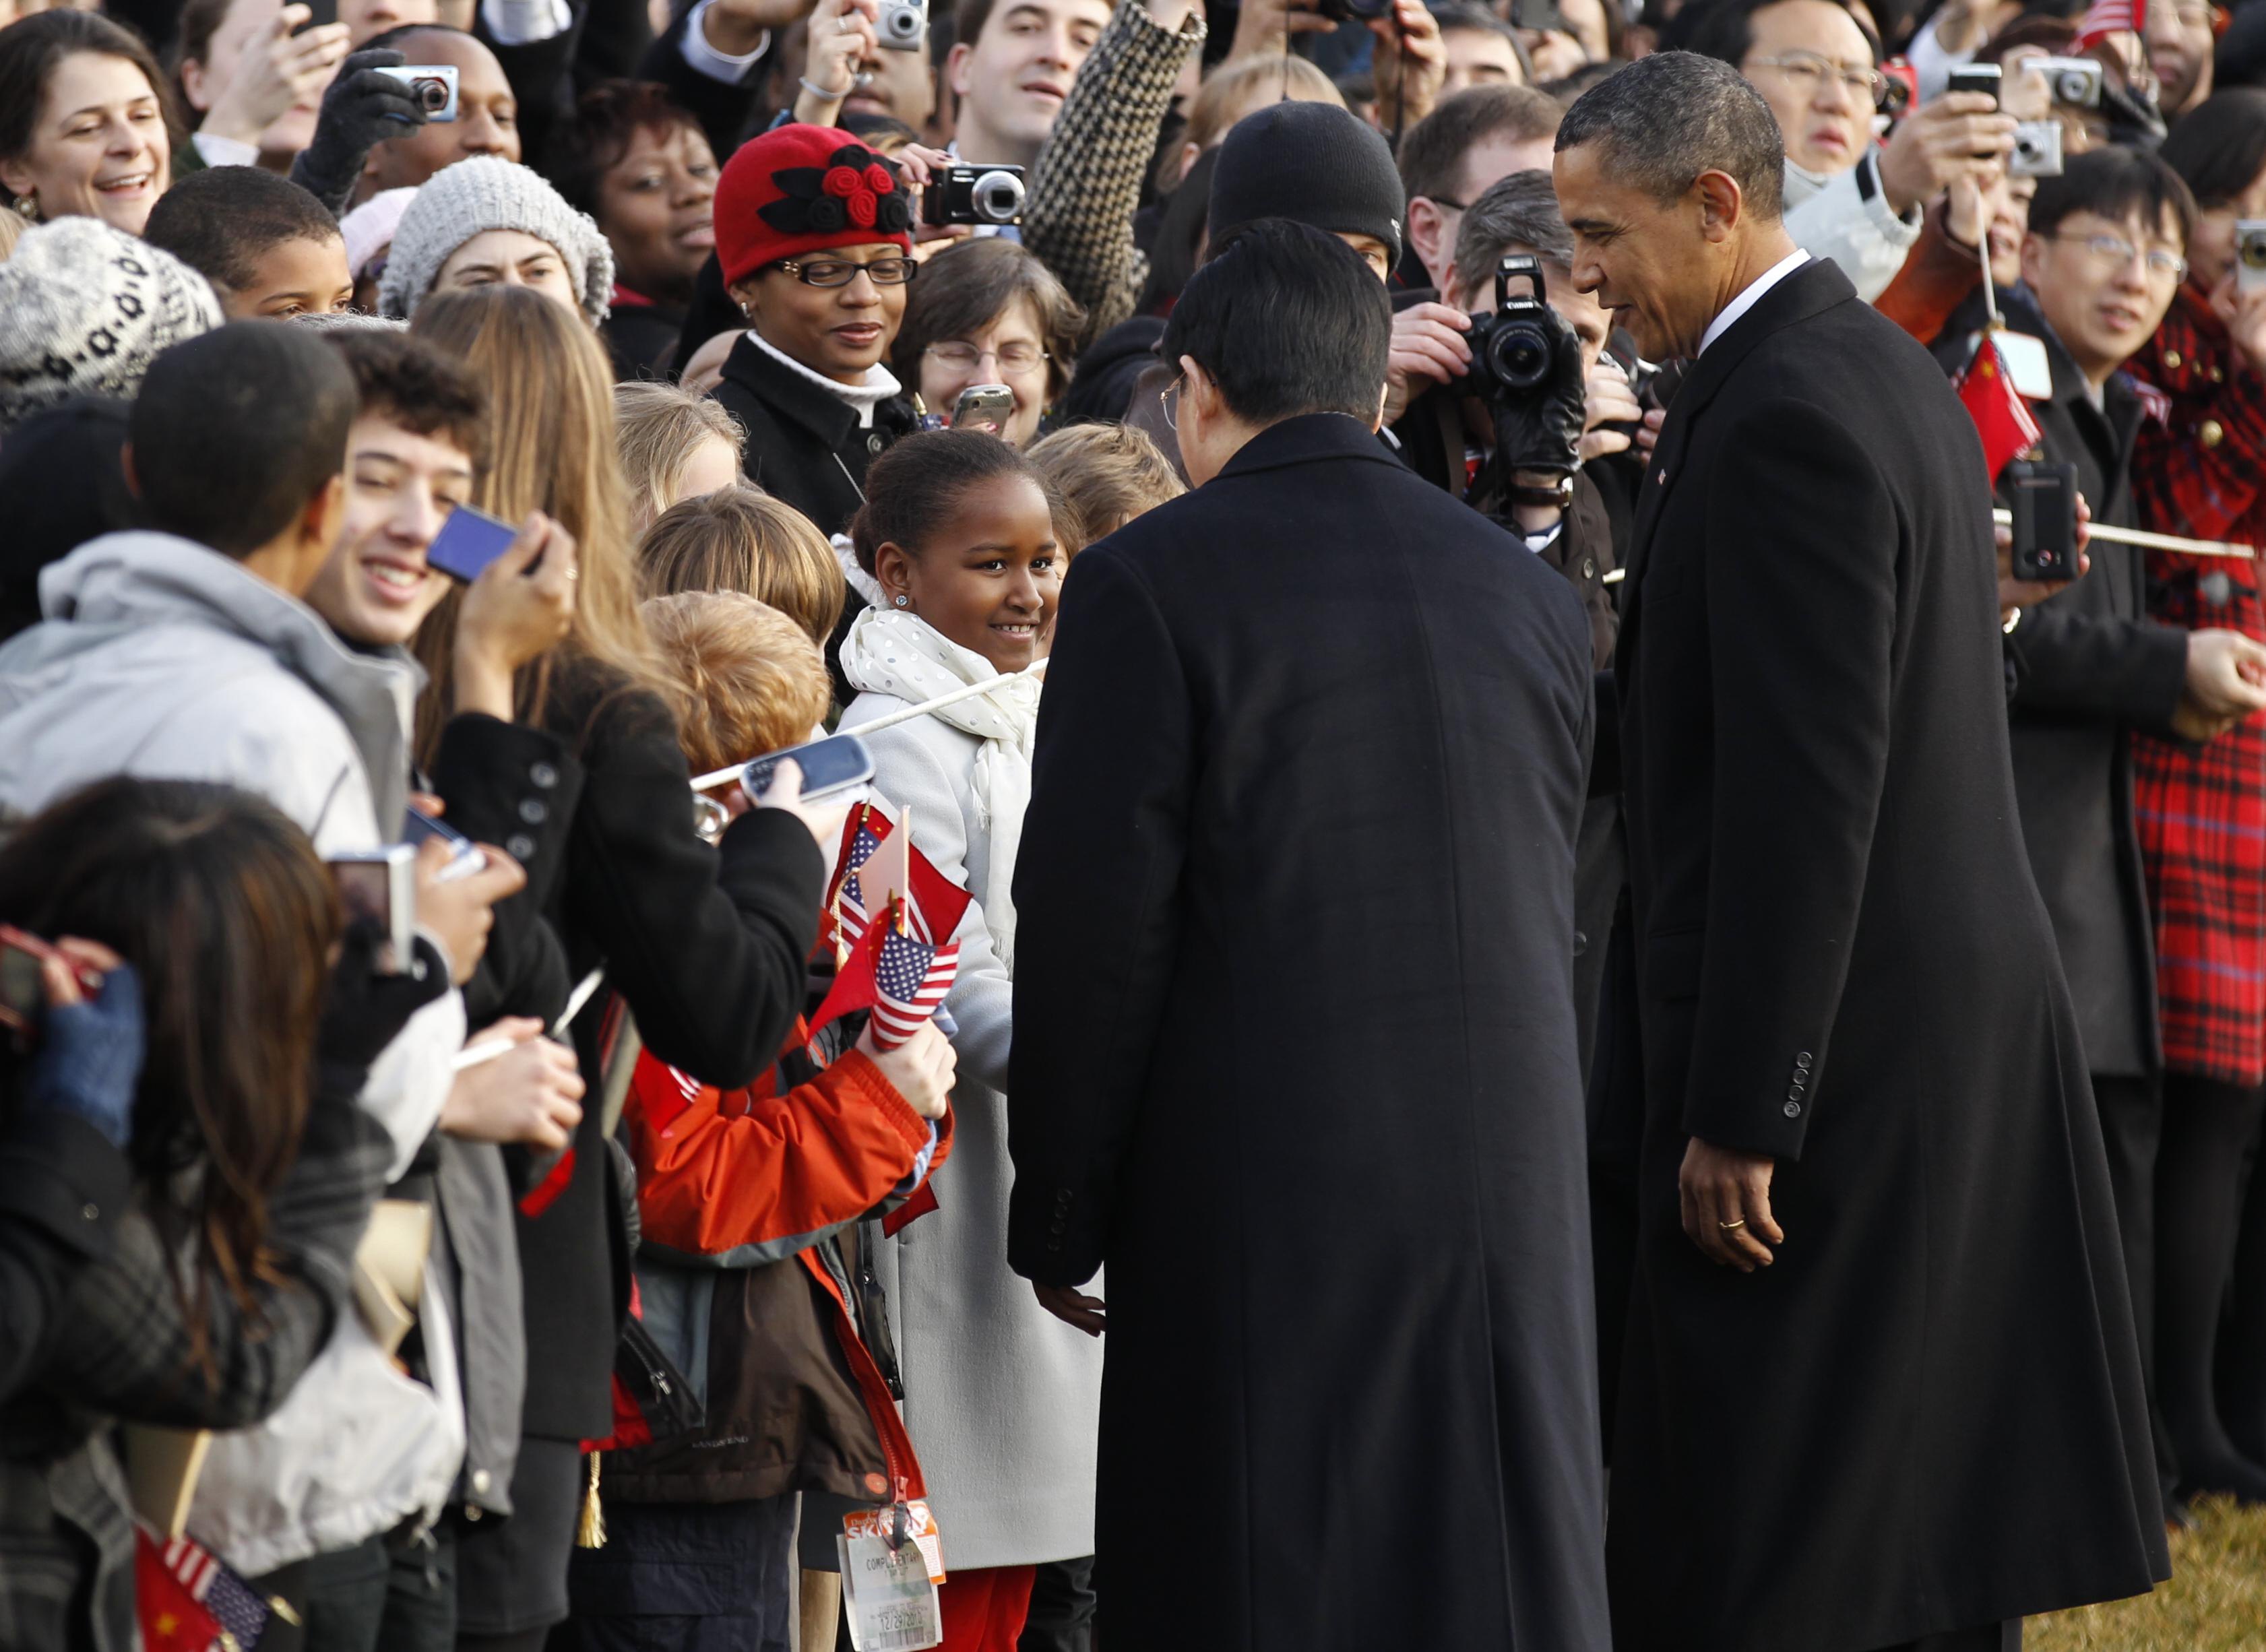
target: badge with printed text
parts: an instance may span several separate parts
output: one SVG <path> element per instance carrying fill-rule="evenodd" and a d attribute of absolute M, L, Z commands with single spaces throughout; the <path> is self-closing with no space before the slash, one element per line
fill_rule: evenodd
<path fill-rule="evenodd" d="M 844 1613 L 856 1652 L 914 1652 L 940 1645 L 943 1639 L 938 1585 L 943 1579 L 940 1543 L 934 1521 L 925 1503 L 916 1502 L 851 1513 L 837 1542 L 841 1563 Z"/>

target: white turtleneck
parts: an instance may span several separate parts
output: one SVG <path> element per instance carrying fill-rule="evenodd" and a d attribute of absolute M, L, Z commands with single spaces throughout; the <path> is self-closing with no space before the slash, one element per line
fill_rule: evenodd
<path fill-rule="evenodd" d="M 825 391 L 857 413 L 860 428 L 871 428 L 875 406 L 881 402 L 902 392 L 902 384 L 879 362 L 868 369 L 863 383 L 853 385 L 831 378 L 788 356 L 760 336 L 751 328 L 745 336 L 760 349 L 796 375 Z"/>

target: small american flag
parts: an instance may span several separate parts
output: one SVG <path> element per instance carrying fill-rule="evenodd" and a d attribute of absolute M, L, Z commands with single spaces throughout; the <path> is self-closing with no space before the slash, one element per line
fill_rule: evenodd
<path fill-rule="evenodd" d="M 144 1531 L 138 1533 L 137 1609 L 148 1646 L 158 1652 L 254 1652 L 267 1626 L 272 1610 L 238 1575 L 208 1551 L 186 1536 L 166 1539 Z"/>
<path fill-rule="evenodd" d="M 868 918 L 859 874 L 880 847 L 889 823 L 879 817 L 869 805 L 860 805 L 848 822 L 833 909 L 840 938 L 844 944 L 854 944 L 863 933 Z"/>
<path fill-rule="evenodd" d="M 2146 0 L 2093 0 L 2080 22 L 2080 31 L 2072 50 L 2081 54 L 2114 34 L 2124 33 L 2141 33 L 2145 28 Z"/>
<path fill-rule="evenodd" d="M 922 1024 L 931 1020 L 949 992 L 956 975 L 958 942 L 936 945 L 909 932 L 900 932 L 894 924 L 885 928 L 874 960 L 874 998 L 871 1015 L 875 1045 L 883 1049 L 895 1049 L 913 1036 Z"/>

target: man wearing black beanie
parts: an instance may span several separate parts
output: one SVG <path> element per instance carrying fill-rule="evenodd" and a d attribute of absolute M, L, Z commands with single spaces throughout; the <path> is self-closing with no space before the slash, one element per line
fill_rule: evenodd
<path fill-rule="evenodd" d="M 1364 258 L 1384 281 L 1402 255 L 1406 195 L 1392 151 L 1381 134 L 1339 106 L 1316 102 L 1283 102 L 1247 115 L 1229 131 L 1215 164 L 1209 207 L 1209 256 L 1216 256 L 1238 230 L 1260 218 L 1284 218 L 1337 235 Z"/>

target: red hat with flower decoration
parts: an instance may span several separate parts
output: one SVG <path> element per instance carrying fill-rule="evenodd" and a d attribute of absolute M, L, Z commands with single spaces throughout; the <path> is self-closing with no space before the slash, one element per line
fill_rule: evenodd
<path fill-rule="evenodd" d="M 742 144 L 722 170 L 713 206 L 713 226 L 720 266 L 728 287 L 773 262 L 828 249 L 893 242 L 910 252 L 914 203 L 910 186 L 893 164 L 837 129 L 789 123 Z"/>

